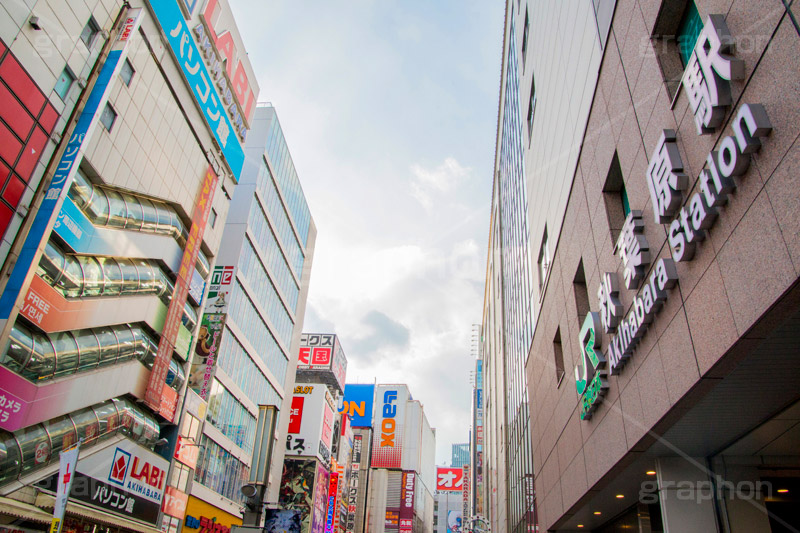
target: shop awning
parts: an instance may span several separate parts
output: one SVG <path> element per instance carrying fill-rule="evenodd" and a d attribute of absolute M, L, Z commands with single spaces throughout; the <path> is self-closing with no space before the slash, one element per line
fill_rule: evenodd
<path fill-rule="evenodd" d="M 132 520 L 100 510 L 91 508 L 77 503 L 68 502 L 66 509 L 66 514 L 80 516 L 110 526 L 119 527 L 143 533 L 163 533 L 160 529 Z M 39 493 L 36 498 L 36 505 L 42 507 L 52 509 L 54 506 L 55 498 L 51 495 L 44 493 Z"/>
<path fill-rule="evenodd" d="M 0 497 L 0 513 L 9 515 L 28 520 L 49 524 L 52 522 L 52 513 L 48 513 L 38 507 L 13 499 L 4 497 Z"/>

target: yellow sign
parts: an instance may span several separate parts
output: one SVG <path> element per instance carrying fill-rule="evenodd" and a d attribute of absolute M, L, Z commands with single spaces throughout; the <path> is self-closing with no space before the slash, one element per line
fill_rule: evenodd
<path fill-rule="evenodd" d="M 53 518 L 50 529 L 50 533 L 58 533 L 58 532 L 60 528 L 61 519 L 55 518 Z"/>
<path fill-rule="evenodd" d="M 183 529 L 191 531 L 204 529 L 202 524 L 218 524 L 229 530 L 232 525 L 242 525 L 242 518 L 226 512 L 208 503 L 193 496 L 189 496 L 184 523 Z M 220 527 L 213 527 L 209 528 L 213 531 L 219 531 Z"/>

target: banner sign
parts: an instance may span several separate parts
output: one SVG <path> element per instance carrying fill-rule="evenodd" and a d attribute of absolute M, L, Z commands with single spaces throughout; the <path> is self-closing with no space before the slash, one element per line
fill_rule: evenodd
<path fill-rule="evenodd" d="M 172 517 L 183 520 L 186 515 L 188 500 L 188 496 L 189 495 L 169 485 L 165 487 L 162 509 L 163 513 Z"/>
<path fill-rule="evenodd" d="M 0 299 L 0 319 L 6 319 L 10 317 L 20 295 L 25 293 L 30 280 L 35 274 L 34 264 L 38 264 L 42 249 L 47 239 L 74 178 L 87 146 L 99 122 L 99 117 L 107 102 L 111 87 L 126 59 L 130 46 L 130 36 L 136 34 L 142 18 L 142 8 L 128 8 L 124 17 L 121 30 L 104 63 L 69 139 L 46 193 L 36 213 L 34 220 Z"/>
<path fill-rule="evenodd" d="M 346 533 L 354 533 L 356 517 L 359 481 L 359 477 L 360 465 L 362 457 L 362 435 L 355 435 L 354 438 L 350 481 L 347 496 L 347 515 L 345 529 Z"/>
<path fill-rule="evenodd" d="M 218 176 L 209 164 L 200 187 L 194 209 L 191 228 L 187 240 L 158 348 L 145 395 L 145 403 L 170 422 L 174 419 L 177 402 L 162 402 L 165 381 L 188 296 L 189 288 L 211 209 L 211 205 L 218 180 Z"/>
<path fill-rule="evenodd" d="M 303 333 L 301 336 L 297 367 L 298 379 L 308 381 L 321 381 L 341 391 L 344 391 L 347 365 L 347 360 L 338 337 L 333 334 L 315 334 Z"/>
<path fill-rule="evenodd" d="M 219 313 L 204 313 L 201 322 L 196 345 L 189 378 L 189 387 L 199 395 L 203 400 L 208 401 L 210 392 L 210 388 L 214 375 L 221 340 L 227 315 Z"/>
<path fill-rule="evenodd" d="M 224 107 L 224 103 L 203 60 L 203 56 L 198 48 L 186 23 L 178 3 L 173 1 L 149 0 L 150 6 L 163 31 L 164 35 L 189 87 L 195 96 L 195 101 L 201 109 L 210 130 L 216 140 L 233 175 L 234 179 L 238 181 L 244 162 L 244 152 L 235 129 L 231 123 Z"/>
<path fill-rule="evenodd" d="M 463 467 L 463 475 L 462 498 L 462 519 L 465 523 L 468 522 L 471 515 L 470 508 L 470 480 L 469 465 L 465 464 Z"/>
<path fill-rule="evenodd" d="M 158 517 L 166 485 L 166 478 L 169 464 L 166 460 L 131 441 L 126 439 L 113 446 L 100 451 L 77 462 L 73 484 L 69 493 L 69 498 L 110 512 L 117 515 L 146 522 L 154 525 L 158 523 Z M 36 484 L 37 488 L 56 493 L 60 474 L 54 474 Z"/>
<path fill-rule="evenodd" d="M 294 455 L 316 457 L 325 463 L 329 463 L 331 459 L 331 441 L 333 433 L 333 420 L 334 406 L 333 399 L 325 385 L 300 383 L 295 385 L 291 402 L 290 420 L 287 435 L 285 455 L 290 456 Z"/>
<path fill-rule="evenodd" d="M 415 472 L 409 471 L 404 471 L 402 475 L 402 489 L 401 504 L 399 518 L 399 533 L 412 533 L 413 527 L 415 487 L 415 483 L 416 477 Z"/>
<path fill-rule="evenodd" d="M 376 415 L 376 422 L 375 435 L 372 448 L 372 468 L 401 468 L 403 434 L 406 406 L 409 396 L 408 388 L 404 385 L 378 385 L 375 389 Z"/>
<path fill-rule="evenodd" d="M 76 446 L 65 451 L 60 452 L 60 466 L 57 481 L 57 487 L 53 518 L 51 526 L 50 533 L 58 533 L 61 531 L 62 523 L 65 512 L 68 497 L 73 481 L 80 448 L 80 441 Z"/>
<path fill-rule="evenodd" d="M 462 468 L 444 467 L 437 467 L 436 487 L 436 491 L 441 492 L 461 492 L 463 485 L 463 477 L 464 473 Z"/>
<path fill-rule="evenodd" d="M 339 412 L 347 415 L 351 422 L 351 427 L 372 427 L 373 417 L 373 408 L 375 392 L 375 384 L 346 384 L 344 391 L 344 399 L 342 403 L 342 407 Z"/>
<path fill-rule="evenodd" d="M 337 507 L 337 499 L 339 474 L 333 471 L 330 475 L 329 487 L 327 503 L 327 509 L 325 525 L 325 533 L 334 533 L 334 524 Z"/>

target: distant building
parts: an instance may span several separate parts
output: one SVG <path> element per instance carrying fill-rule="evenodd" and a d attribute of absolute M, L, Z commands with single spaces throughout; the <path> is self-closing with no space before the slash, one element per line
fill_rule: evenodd
<path fill-rule="evenodd" d="M 466 464 L 471 464 L 470 451 L 470 443 L 458 443 L 456 444 L 452 444 L 451 466 L 459 468 Z"/>

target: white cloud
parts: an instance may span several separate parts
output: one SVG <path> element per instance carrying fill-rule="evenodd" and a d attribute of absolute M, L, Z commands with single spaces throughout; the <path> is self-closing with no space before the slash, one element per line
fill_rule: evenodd
<path fill-rule="evenodd" d="M 429 212 L 433 207 L 434 195 L 441 197 L 442 193 L 450 192 L 453 188 L 467 177 L 471 170 L 460 165 L 454 157 L 447 157 L 442 164 L 433 169 L 427 169 L 418 164 L 412 165 L 410 169 L 413 175 L 411 182 L 411 195 Z"/>

